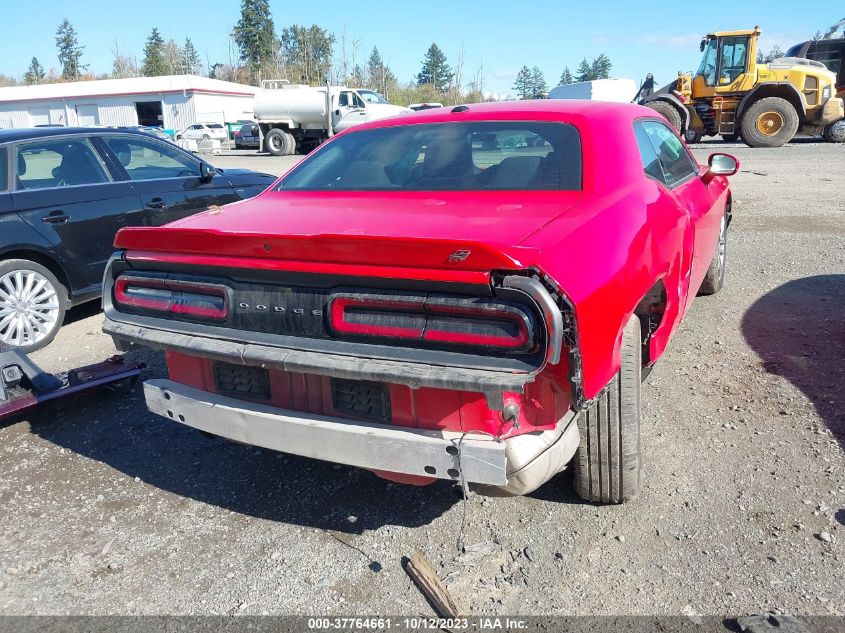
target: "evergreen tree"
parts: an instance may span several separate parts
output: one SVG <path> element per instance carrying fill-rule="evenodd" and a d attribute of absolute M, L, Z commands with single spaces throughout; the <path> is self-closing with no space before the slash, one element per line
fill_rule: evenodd
<path fill-rule="evenodd" d="M 55 40 L 58 51 L 58 58 L 62 68 L 62 78 L 69 81 L 77 81 L 87 66 L 81 64 L 81 57 L 84 47 L 79 44 L 75 30 L 65 17 L 56 32 Z"/>
<path fill-rule="evenodd" d="M 366 83 L 366 79 L 365 72 L 363 68 L 360 64 L 356 64 L 353 69 L 351 74 L 350 81 L 351 87 L 358 88 L 363 87 Z"/>
<path fill-rule="evenodd" d="M 36 57 L 33 57 L 30 65 L 24 76 L 25 82 L 29 85 L 41 83 L 45 78 L 45 73 L 42 66 Z"/>
<path fill-rule="evenodd" d="M 183 52 L 185 63 L 186 72 L 189 74 L 198 74 L 201 70 L 201 63 L 199 55 L 190 38 L 186 38 L 184 43 Z"/>
<path fill-rule="evenodd" d="M 367 79 L 369 87 L 383 94 L 387 92 L 388 87 L 396 82 L 396 78 L 390 69 L 386 66 L 378 49 L 374 46 L 368 59 L 367 66 Z"/>
<path fill-rule="evenodd" d="M 530 78 L 531 94 L 531 99 L 541 99 L 546 97 L 548 90 L 548 85 L 541 70 L 535 65 L 531 70 Z"/>
<path fill-rule="evenodd" d="M 532 71 L 525 64 L 517 74 L 512 88 L 521 99 L 528 99 L 532 98 Z"/>
<path fill-rule="evenodd" d="M 153 28 L 152 31 L 145 44 L 144 51 L 144 58 L 142 66 L 142 74 L 145 76 L 162 76 L 168 74 L 168 69 L 164 54 L 164 41 L 157 28 Z"/>
<path fill-rule="evenodd" d="M 574 78 L 567 65 L 562 73 L 559 81 L 559 85 L 568 85 L 574 83 Z"/>
<path fill-rule="evenodd" d="M 576 82 L 580 82 L 589 81 L 593 79 L 592 72 L 592 67 L 585 57 L 583 59 L 575 73 L 577 73 L 575 79 Z"/>
<path fill-rule="evenodd" d="M 433 42 L 426 53 L 421 70 L 417 78 L 418 84 L 423 85 L 429 84 L 433 86 L 436 91 L 441 92 L 447 89 L 451 83 L 454 74 L 447 62 L 447 58 L 440 48 Z"/>
<path fill-rule="evenodd" d="M 592 80 L 609 78 L 612 67 L 612 65 L 608 57 L 602 53 L 592 61 L 591 68 L 591 78 Z"/>
<path fill-rule="evenodd" d="M 277 47 L 274 24 L 270 11 L 269 0 L 241 0 L 241 18 L 233 30 L 232 35 L 240 51 L 241 60 L 248 65 L 253 75 L 257 77 L 262 65 L 270 65 L 275 59 Z"/>
<path fill-rule="evenodd" d="M 785 56 L 784 52 L 781 50 L 777 44 L 775 44 L 768 54 L 764 57 L 763 62 L 768 63 Z"/>

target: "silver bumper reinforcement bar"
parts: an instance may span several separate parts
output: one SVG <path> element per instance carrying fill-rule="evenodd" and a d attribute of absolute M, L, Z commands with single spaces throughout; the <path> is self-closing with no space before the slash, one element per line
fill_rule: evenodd
<path fill-rule="evenodd" d="M 288 410 L 226 397 L 196 389 L 166 379 L 155 379 L 144 382 L 145 400 L 150 411 L 191 427 L 240 442 L 296 455 L 370 469 L 459 481 L 462 471 L 466 482 L 504 487 L 508 482 L 506 443 L 484 435 L 427 430 L 348 420 Z"/>

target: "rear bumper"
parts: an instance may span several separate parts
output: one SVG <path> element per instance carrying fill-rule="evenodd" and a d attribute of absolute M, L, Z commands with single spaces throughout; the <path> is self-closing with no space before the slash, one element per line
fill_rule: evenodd
<path fill-rule="evenodd" d="M 226 397 L 196 389 L 169 380 L 157 379 L 144 383 L 145 399 L 150 411 L 188 426 L 237 441 L 287 453 L 374 470 L 459 481 L 463 479 L 488 494 L 525 494 L 534 490 L 563 469 L 575 453 L 579 440 L 575 413 L 571 411 L 551 430 L 524 434 L 505 439 L 480 434 L 429 430 L 363 422 L 288 410 Z"/>
<path fill-rule="evenodd" d="M 157 379 L 144 382 L 145 400 L 150 411 L 200 430 L 248 444 L 306 457 L 370 469 L 459 481 L 461 470 L 467 482 L 497 486 L 507 485 L 505 443 L 489 436 L 408 428 L 356 421 L 287 410 L 226 397 L 185 386 L 169 380 Z"/>

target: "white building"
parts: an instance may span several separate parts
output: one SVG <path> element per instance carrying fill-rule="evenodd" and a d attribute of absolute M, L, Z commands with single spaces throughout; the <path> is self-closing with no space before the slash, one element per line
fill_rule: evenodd
<path fill-rule="evenodd" d="M 124 126 L 137 125 L 160 126 L 167 130 L 182 130 L 195 123 L 223 123 L 252 118 L 253 98 L 257 90 L 255 87 L 192 75 L 167 76 L 101 80 L 0 88 L 0 128 L 20 128 L 41 125 L 84 126 Z"/>

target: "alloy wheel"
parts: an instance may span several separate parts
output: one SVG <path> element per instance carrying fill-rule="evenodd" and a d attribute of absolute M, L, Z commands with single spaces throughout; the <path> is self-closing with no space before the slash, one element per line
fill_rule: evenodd
<path fill-rule="evenodd" d="M 0 278 L 0 341 L 15 347 L 22 347 L 36 344 L 48 337 L 57 325 L 60 311 L 58 294 L 56 288 L 46 277 L 35 271 L 23 269 L 18 269 L 7 273 Z"/>

